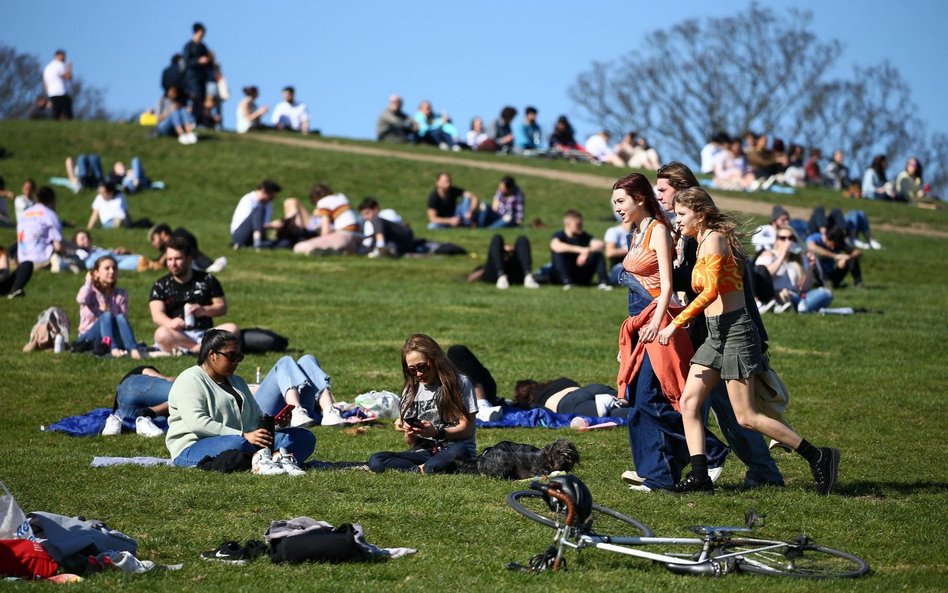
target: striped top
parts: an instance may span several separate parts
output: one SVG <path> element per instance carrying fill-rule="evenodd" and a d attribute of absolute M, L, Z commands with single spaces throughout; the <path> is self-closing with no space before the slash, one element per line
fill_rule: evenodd
<path fill-rule="evenodd" d="M 652 231 L 658 226 L 665 227 L 659 221 L 653 220 L 648 226 L 640 244 L 631 246 L 623 261 L 623 268 L 634 276 L 650 294 L 653 298 L 657 298 L 661 293 L 661 287 L 658 257 L 654 249 L 650 249 L 649 245 Z"/>
<path fill-rule="evenodd" d="M 337 193 L 321 198 L 316 205 L 316 214 L 321 218 L 328 217 L 332 224 L 333 229 L 337 231 L 347 231 L 352 232 L 358 230 L 357 220 L 348 200 L 345 195 Z"/>

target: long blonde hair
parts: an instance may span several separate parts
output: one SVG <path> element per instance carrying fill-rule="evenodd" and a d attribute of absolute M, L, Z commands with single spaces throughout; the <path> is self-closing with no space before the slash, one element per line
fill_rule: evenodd
<path fill-rule="evenodd" d="M 747 254 L 740 240 L 747 235 L 741 230 L 745 225 L 731 213 L 722 211 L 718 208 L 709 194 L 703 189 L 699 187 L 693 187 L 676 192 L 673 202 L 691 209 L 699 218 L 703 226 L 707 229 L 721 233 L 725 238 L 733 256 L 740 266 L 744 266 L 747 259 Z"/>

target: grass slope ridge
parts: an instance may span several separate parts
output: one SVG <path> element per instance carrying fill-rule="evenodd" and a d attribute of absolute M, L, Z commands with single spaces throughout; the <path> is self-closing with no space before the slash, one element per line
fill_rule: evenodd
<path fill-rule="evenodd" d="M 744 468 L 731 456 L 717 496 L 684 498 L 630 493 L 617 477 L 632 465 L 624 431 L 480 430 L 479 449 L 504 439 L 541 445 L 565 435 L 578 445 L 584 460 L 577 470 L 599 502 L 640 519 L 659 533 L 683 534 L 688 524 L 733 524 L 749 506 L 770 515 L 761 536 L 792 536 L 805 531 L 822 544 L 856 553 L 871 562 L 875 575 L 857 582 L 795 582 L 747 576 L 713 580 L 682 578 L 647 563 L 592 551 L 562 574 L 533 577 L 502 570 L 508 560 L 523 561 L 548 545 L 548 533 L 515 515 L 503 501 L 516 484 L 467 476 L 372 475 L 360 472 L 312 472 L 299 479 L 213 474 L 169 468 L 88 468 L 93 455 L 167 455 L 162 442 L 133 436 L 74 439 L 38 430 L 59 418 L 110 404 L 115 385 L 133 361 L 19 352 L 40 309 L 61 305 L 76 320 L 80 276 L 37 273 L 24 298 L 0 303 L 0 475 L 23 508 L 99 518 L 139 539 L 141 557 L 163 563 L 185 562 L 183 571 L 132 576 L 110 573 L 90 577 L 88 586 L 114 592 L 135 585 L 157 591 L 222 591 L 267 587 L 291 591 L 588 590 L 775 591 L 928 591 L 944 588 L 948 542 L 937 534 L 948 497 L 948 475 L 940 462 L 948 453 L 944 423 L 948 374 L 943 363 L 948 276 L 942 257 L 945 240 L 880 232 L 886 251 L 868 253 L 864 269 L 867 291 L 839 290 L 836 305 L 871 308 L 872 313 L 844 318 L 784 315 L 767 317 L 773 364 L 793 392 L 788 420 L 814 442 L 843 450 L 839 495 L 822 498 L 813 494 L 807 467 L 798 457 L 776 453 L 788 487 L 738 492 Z M 0 139 L 10 155 L 0 161 L 0 173 L 14 189 L 22 178 L 61 175 L 64 156 L 96 150 L 106 163 L 141 155 L 151 176 L 166 181 L 168 190 L 130 196 L 132 215 L 185 226 L 196 233 L 206 254 L 228 256 L 232 264 L 219 276 L 232 309 L 227 319 L 243 326 L 268 326 L 290 337 L 293 354 L 313 352 L 332 376 L 334 391 L 343 401 L 369 389 L 400 389 L 399 348 L 409 332 L 424 331 L 446 345 L 466 342 L 493 372 L 502 393 L 509 394 L 516 379 L 568 376 L 584 382 L 614 382 L 617 331 L 627 305 L 622 292 L 496 289 L 486 284 L 467 285 L 462 278 L 484 257 L 491 231 L 424 231 L 424 200 L 442 163 L 309 150 L 218 135 L 187 148 L 167 139 L 147 140 L 141 128 L 126 125 L 0 122 Z M 235 202 L 265 175 L 280 181 L 288 195 L 305 196 L 312 182 L 327 181 L 355 201 L 369 194 L 400 211 L 421 235 L 463 244 L 477 257 L 382 260 L 230 251 L 227 228 Z M 269 521 L 301 515 L 338 523 L 360 520 L 373 544 L 419 548 L 417 555 L 393 561 L 364 564 L 276 566 L 262 560 L 241 568 L 202 562 L 197 555 L 227 539 L 260 538 Z M 548 240 L 566 207 L 579 207 L 596 236 L 609 225 L 607 169 L 581 168 L 605 180 L 600 189 L 516 173 L 526 193 L 528 217 L 541 217 L 552 228 L 528 231 L 536 266 L 548 259 Z M 357 435 L 317 426 L 317 457 L 329 460 L 362 460 L 374 451 L 403 446 L 389 426 Z M 511 159 L 470 155 L 471 165 L 450 165 L 456 183 L 489 200 L 501 174 L 472 163 L 504 167 Z M 140 338 L 151 337 L 146 294 L 159 273 L 123 274 L 119 282 L 131 295 L 131 320 Z M 151 253 L 142 229 L 94 231 L 96 243 Z M 58 191 L 62 218 L 85 223 L 93 194 Z M 273 364 L 277 355 L 249 356 L 237 371 L 246 378 Z M 893 216 L 911 215 L 932 228 L 944 228 L 940 214 L 892 208 Z M 163 372 L 178 373 L 194 361 L 161 359 L 154 362 Z M 814 202 L 833 196 L 803 193 L 799 204 Z M 14 241 L 13 230 L 0 229 L 2 245 Z M 405 154 L 439 154 L 419 147 Z"/>

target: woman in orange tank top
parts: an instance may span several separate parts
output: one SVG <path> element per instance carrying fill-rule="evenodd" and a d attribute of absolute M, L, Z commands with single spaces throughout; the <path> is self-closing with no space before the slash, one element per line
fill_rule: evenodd
<path fill-rule="evenodd" d="M 674 250 L 670 222 L 656 198 L 650 182 L 642 174 L 632 173 L 614 183 L 611 201 L 615 212 L 625 224 L 631 223 L 634 229 L 629 250 L 623 261 L 623 269 L 632 275 L 648 292 L 651 297 L 657 300 L 655 312 L 650 322 L 639 331 L 639 339 L 644 343 L 652 342 L 657 337 L 661 321 L 674 299 L 672 288 L 672 263 Z"/>
<path fill-rule="evenodd" d="M 819 494 L 827 494 L 835 486 L 840 454 L 836 448 L 816 448 L 784 424 L 757 411 L 754 405 L 754 375 L 767 371 L 767 364 L 762 355 L 758 333 L 746 311 L 741 271 L 746 259 L 734 217 L 719 210 L 708 193 L 700 188 L 689 188 L 676 193 L 674 200 L 679 232 L 698 239 L 698 257 L 692 277 L 693 288 L 701 293 L 657 336 L 660 344 L 666 344 L 675 332 L 704 310 L 708 327 L 708 337 L 696 352 L 679 402 L 693 471 L 672 490 L 679 493 L 696 492 L 714 494 L 713 484 L 708 476 L 705 449 L 705 433 L 700 410 L 711 389 L 723 378 L 736 418 L 740 424 L 790 446 L 809 462 Z"/>

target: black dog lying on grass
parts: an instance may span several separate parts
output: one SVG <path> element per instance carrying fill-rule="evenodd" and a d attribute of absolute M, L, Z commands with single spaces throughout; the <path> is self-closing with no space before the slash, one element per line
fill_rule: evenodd
<path fill-rule="evenodd" d="M 561 438 L 541 449 L 531 445 L 504 441 L 483 450 L 477 458 L 458 461 L 456 471 L 460 473 L 477 474 L 504 479 L 516 480 L 549 474 L 554 471 L 562 471 L 569 472 L 581 459 L 576 447 L 569 440 Z"/>

